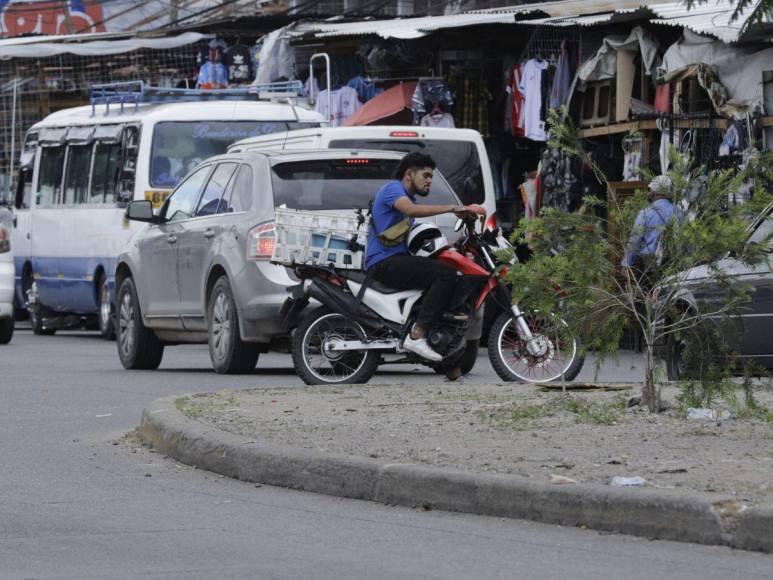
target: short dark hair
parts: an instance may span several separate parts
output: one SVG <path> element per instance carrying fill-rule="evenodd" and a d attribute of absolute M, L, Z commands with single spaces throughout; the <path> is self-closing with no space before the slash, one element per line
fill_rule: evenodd
<path fill-rule="evenodd" d="M 434 170 L 437 164 L 430 155 L 418 152 L 411 152 L 404 156 L 394 171 L 393 178 L 401 181 L 407 171 L 413 169 L 420 169 L 428 167 Z"/>

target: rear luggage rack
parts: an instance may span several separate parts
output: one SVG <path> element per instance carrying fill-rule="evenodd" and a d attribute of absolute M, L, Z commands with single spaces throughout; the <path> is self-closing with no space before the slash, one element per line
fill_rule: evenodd
<path fill-rule="evenodd" d="M 199 89 L 156 87 L 148 85 L 143 81 L 121 82 L 89 85 L 90 103 L 92 107 L 92 116 L 96 114 L 96 105 L 106 105 L 106 114 L 110 113 L 110 105 L 119 105 L 121 114 L 127 105 L 134 105 L 135 113 L 140 103 L 185 102 L 216 100 L 283 100 L 294 99 L 302 94 L 303 88 L 301 81 L 295 80 L 253 85 L 247 88 L 215 89 Z"/>
<path fill-rule="evenodd" d="M 361 228 L 364 221 L 361 214 L 354 211 L 338 213 L 289 209 L 277 207 L 275 211 L 275 243 L 271 262 L 287 266 L 309 265 L 328 266 L 336 268 L 362 270 L 364 261 L 364 249 L 367 242 L 367 228 Z"/>

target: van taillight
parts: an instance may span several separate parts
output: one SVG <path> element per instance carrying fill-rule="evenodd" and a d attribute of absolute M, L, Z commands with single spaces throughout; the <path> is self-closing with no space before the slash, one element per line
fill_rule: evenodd
<path fill-rule="evenodd" d="M 485 224 L 486 229 L 491 231 L 495 230 L 498 226 L 498 220 L 496 216 L 496 213 L 492 213 L 488 218 Z"/>
<path fill-rule="evenodd" d="M 248 260 L 271 260 L 275 245 L 275 230 L 273 222 L 260 225 L 253 228 L 248 232 L 247 239 L 247 250 L 246 254 Z"/>
<path fill-rule="evenodd" d="M 415 138 L 419 136 L 418 132 L 412 131 L 392 131 L 389 135 L 390 137 L 407 138 Z"/>
<path fill-rule="evenodd" d="M 9 252 L 11 248 L 10 239 L 10 232 L 6 229 L 0 226 L 0 253 L 5 253 Z"/>

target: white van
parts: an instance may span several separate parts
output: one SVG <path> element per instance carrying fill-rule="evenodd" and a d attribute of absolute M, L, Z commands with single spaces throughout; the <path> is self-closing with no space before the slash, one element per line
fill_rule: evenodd
<path fill-rule="evenodd" d="M 233 144 L 228 151 L 285 149 L 296 148 L 339 148 L 356 150 L 369 149 L 400 151 L 407 152 L 418 151 L 429 154 L 437 162 L 438 168 L 464 204 L 479 204 L 485 208 L 490 220 L 495 223 L 496 202 L 493 178 L 485 146 L 480 134 L 475 130 L 404 126 L 360 126 L 352 127 L 322 128 L 292 131 L 244 139 Z"/>
<path fill-rule="evenodd" d="M 247 94 L 239 100 L 211 100 L 191 102 L 140 102 L 126 106 L 99 104 L 64 110 L 51 114 L 28 131 L 22 156 L 22 168 L 16 194 L 17 226 L 15 236 L 17 302 L 24 307 L 28 295 L 33 332 L 45 335 L 84 319 L 93 320 L 107 339 L 113 334 L 111 312 L 116 259 L 137 224 L 124 220 L 124 209 L 129 200 L 148 199 L 158 208 L 180 180 L 203 159 L 222 153 L 236 140 L 272 132 L 317 127 L 325 120 L 318 113 L 289 104 L 251 100 Z"/>

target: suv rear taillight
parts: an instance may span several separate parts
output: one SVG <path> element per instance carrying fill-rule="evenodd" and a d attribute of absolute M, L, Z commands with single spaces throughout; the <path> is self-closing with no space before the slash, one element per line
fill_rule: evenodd
<path fill-rule="evenodd" d="M 253 227 L 248 233 L 247 238 L 247 250 L 246 254 L 248 260 L 271 260 L 275 245 L 275 232 L 274 223 L 272 222 Z"/>
<path fill-rule="evenodd" d="M 496 229 L 499 225 L 498 220 L 496 216 L 496 213 L 492 213 L 488 218 L 485 225 L 485 228 L 492 231 Z"/>
<path fill-rule="evenodd" d="M 10 233 L 5 227 L 0 227 L 0 253 L 5 253 L 9 252 L 11 248 L 10 237 Z"/>

